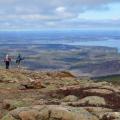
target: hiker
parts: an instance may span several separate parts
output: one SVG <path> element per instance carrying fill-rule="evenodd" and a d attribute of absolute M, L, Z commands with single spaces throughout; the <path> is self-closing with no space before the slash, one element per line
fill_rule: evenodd
<path fill-rule="evenodd" d="M 20 64 L 23 59 L 24 61 L 24 58 L 20 55 L 22 54 L 18 54 L 16 61 L 17 67 L 20 68 Z"/>
<path fill-rule="evenodd" d="M 5 65 L 6 65 L 6 69 L 10 69 L 9 68 L 11 60 L 11 57 L 7 54 L 4 59 Z"/>

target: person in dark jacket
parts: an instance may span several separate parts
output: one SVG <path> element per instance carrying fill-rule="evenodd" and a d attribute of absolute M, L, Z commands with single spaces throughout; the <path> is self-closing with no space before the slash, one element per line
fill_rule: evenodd
<path fill-rule="evenodd" d="M 9 68 L 11 60 L 11 57 L 7 54 L 4 59 L 5 65 L 6 65 L 6 69 L 10 69 Z"/>
<path fill-rule="evenodd" d="M 24 58 L 20 55 L 22 54 L 18 54 L 16 61 L 17 67 L 20 68 L 20 64 L 23 59 L 24 61 Z"/>

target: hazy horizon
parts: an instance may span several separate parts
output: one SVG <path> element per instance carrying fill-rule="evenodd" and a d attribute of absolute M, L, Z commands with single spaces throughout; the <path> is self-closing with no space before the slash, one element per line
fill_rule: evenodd
<path fill-rule="evenodd" d="M 88 46 L 98 46 L 109 47 L 116 48 L 120 53 L 120 45 L 119 47 L 120 41 L 120 30 L 70 30 L 55 30 L 51 29 L 53 30 L 48 30 L 34 31 L 36 30 L 30 31 L 0 31 L 0 45 L 15 44 L 28 44 L 28 41 L 30 45 L 35 44 L 56 44 L 71 45 Z"/>

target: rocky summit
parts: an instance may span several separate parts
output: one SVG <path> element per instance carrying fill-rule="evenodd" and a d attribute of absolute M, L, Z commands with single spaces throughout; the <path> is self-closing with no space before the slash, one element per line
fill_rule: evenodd
<path fill-rule="evenodd" d="M 46 71 L 40 71 L 16 70 L 17 69 L 11 70 L 6 70 L 0 69 L 0 120 L 120 120 L 120 87 L 109 82 L 92 80 L 88 77 L 78 77 L 74 75 L 68 71 L 56 71 L 50 72 Z"/>

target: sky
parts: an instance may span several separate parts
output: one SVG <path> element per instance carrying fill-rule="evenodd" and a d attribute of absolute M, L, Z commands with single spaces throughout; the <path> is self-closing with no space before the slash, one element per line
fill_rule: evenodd
<path fill-rule="evenodd" d="M 4 30 L 4 29 L 8 30 L 15 29 L 63 29 L 84 29 L 94 28 L 119 29 L 120 27 L 120 0 L 0 0 L 0 30 Z"/>

